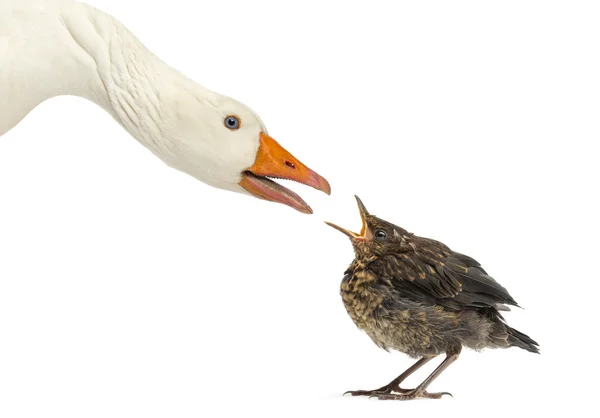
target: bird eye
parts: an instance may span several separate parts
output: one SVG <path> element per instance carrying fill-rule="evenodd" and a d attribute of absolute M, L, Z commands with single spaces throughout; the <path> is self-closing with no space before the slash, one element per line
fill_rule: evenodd
<path fill-rule="evenodd" d="M 381 230 L 376 230 L 374 233 L 375 240 L 382 241 L 386 240 L 387 236 L 387 234 L 385 231 Z"/>
<path fill-rule="evenodd" d="M 224 120 L 224 124 L 228 129 L 232 130 L 236 130 L 240 128 L 240 121 L 238 117 L 233 115 L 228 115 L 230 116 L 226 116 Z"/>

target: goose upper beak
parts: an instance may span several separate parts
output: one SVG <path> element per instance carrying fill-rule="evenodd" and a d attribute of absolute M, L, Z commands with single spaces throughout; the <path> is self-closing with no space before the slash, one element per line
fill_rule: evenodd
<path fill-rule="evenodd" d="M 254 164 L 242 173 L 242 178 L 239 184 L 250 193 L 259 198 L 287 205 L 303 213 L 312 213 L 310 206 L 295 193 L 273 181 L 269 178 L 275 178 L 291 180 L 314 188 L 327 194 L 331 194 L 331 188 L 326 179 L 310 169 L 288 152 L 275 140 L 265 133 L 260 133 L 259 147 Z"/>

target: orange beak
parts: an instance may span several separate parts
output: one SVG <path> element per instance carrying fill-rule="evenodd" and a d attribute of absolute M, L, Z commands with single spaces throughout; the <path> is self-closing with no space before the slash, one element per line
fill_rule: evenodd
<path fill-rule="evenodd" d="M 285 204 L 303 213 L 312 213 L 312 209 L 295 193 L 273 181 L 267 177 L 291 180 L 312 187 L 329 195 L 332 191 L 326 179 L 307 167 L 287 151 L 276 141 L 265 133 L 260 133 L 259 147 L 254 164 L 242 174 L 242 179 L 239 184 L 251 194 L 262 199 Z"/>
<path fill-rule="evenodd" d="M 370 229 L 367 224 L 367 218 L 369 215 L 368 211 L 359 197 L 355 195 L 361 218 L 362 226 L 360 233 L 356 233 L 341 227 L 337 225 L 330 222 L 325 222 L 326 224 L 343 233 L 349 237 L 353 240 L 364 241 L 369 241 L 373 239 L 373 235 Z"/>

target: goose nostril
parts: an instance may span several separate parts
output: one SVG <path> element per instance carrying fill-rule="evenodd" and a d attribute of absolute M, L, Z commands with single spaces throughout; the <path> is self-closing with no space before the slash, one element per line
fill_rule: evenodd
<path fill-rule="evenodd" d="M 285 165 L 289 167 L 290 168 L 295 169 L 295 164 L 289 161 L 285 161 Z"/>

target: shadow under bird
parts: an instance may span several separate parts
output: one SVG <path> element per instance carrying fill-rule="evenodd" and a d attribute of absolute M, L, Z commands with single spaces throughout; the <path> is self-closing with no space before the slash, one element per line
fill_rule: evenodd
<path fill-rule="evenodd" d="M 406 400 L 418 398 L 440 398 L 449 392 L 434 393 L 426 392 L 429 385 L 451 364 L 457 360 L 463 346 L 474 349 L 518 347 L 539 354 L 538 344 L 528 336 L 508 326 L 499 311 L 510 310 L 507 305 L 518 306 L 507 290 L 486 273 L 477 261 L 470 257 L 453 251 L 441 242 L 417 236 L 400 227 L 369 214 L 361 200 L 356 196 L 362 222 L 362 232 L 355 233 L 328 222 L 326 223 L 350 237 L 356 257 L 345 273 L 341 286 L 341 294 L 346 310 L 356 325 L 366 332 L 379 348 L 397 350 L 419 360 L 394 380 L 379 389 L 350 391 L 353 396 L 369 396 L 384 400 Z M 444 352 L 447 358 L 415 389 L 404 389 L 399 386 L 405 379 L 432 359 Z"/>

